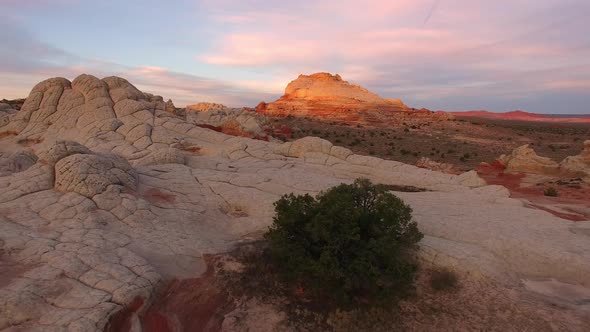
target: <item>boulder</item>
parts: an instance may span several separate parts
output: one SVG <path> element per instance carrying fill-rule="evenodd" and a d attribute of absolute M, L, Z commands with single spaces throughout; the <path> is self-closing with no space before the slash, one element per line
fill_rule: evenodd
<path fill-rule="evenodd" d="M 64 158 L 71 155 L 78 154 L 92 154 L 92 152 L 86 147 L 74 141 L 65 141 L 59 140 L 52 144 L 45 150 L 43 150 L 39 153 L 43 161 L 50 165 L 55 165 L 55 163 Z"/>
<path fill-rule="evenodd" d="M 176 114 L 176 110 L 177 110 L 172 100 L 170 99 L 169 98 L 165 105 L 165 111 L 171 113 Z"/>
<path fill-rule="evenodd" d="M 33 165 L 37 162 L 38 158 L 32 151 L 26 150 L 21 151 L 17 151 L 12 153 L 7 153 L 0 156 L 0 177 L 15 173 L 21 172 L 27 169 Z"/>
<path fill-rule="evenodd" d="M 584 141 L 584 147 L 579 155 L 566 157 L 562 162 L 558 163 L 546 157 L 538 156 L 533 149 L 526 145 L 517 148 L 509 155 L 503 155 L 497 160 L 506 167 L 506 171 L 513 172 L 539 174 L 564 178 L 569 177 L 580 177 L 586 182 L 590 183 L 590 140 Z"/>
<path fill-rule="evenodd" d="M 584 143 L 584 147 L 580 154 L 575 156 L 570 156 L 564 159 L 560 164 L 560 169 L 574 176 L 578 176 L 582 177 L 584 181 L 590 183 L 590 140 L 586 140 Z"/>
<path fill-rule="evenodd" d="M 311 152 L 316 152 L 325 154 L 329 154 L 332 148 L 332 143 L 326 140 L 321 138 L 308 136 L 297 140 L 296 141 L 284 143 L 275 149 L 275 152 L 282 155 L 290 157 L 303 157 L 306 153 Z"/>
<path fill-rule="evenodd" d="M 527 145 L 524 145 L 517 148 L 509 155 L 502 155 L 498 160 L 505 165 L 506 171 L 511 172 L 531 173 L 553 175 L 557 175 L 559 172 L 559 164 L 549 158 L 538 156 L 534 150 Z"/>

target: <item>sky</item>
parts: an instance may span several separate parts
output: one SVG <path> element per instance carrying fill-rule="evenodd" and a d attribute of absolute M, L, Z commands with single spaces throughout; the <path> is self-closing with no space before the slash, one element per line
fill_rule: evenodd
<path fill-rule="evenodd" d="M 303 0 L 295 1 L 259 0 L 0 0 L 0 98 L 25 97 L 36 83 L 51 77 L 65 77 L 72 80 L 79 74 L 88 73 L 100 78 L 113 75 L 124 77 L 143 91 L 171 98 L 178 107 L 203 101 L 223 103 L 229 106 L 254 106 L 261 101 L 273 101 L 283 94 L 285 86 L 299 75 L 320 72 L 339 73 L 346 81 L 361 85 L 384 97 L 399 98 L 412 107 L 436 110 L 486 110 L 501 112 L 519 109 L 537 113 L 590 114 L 590 0 Z"/>

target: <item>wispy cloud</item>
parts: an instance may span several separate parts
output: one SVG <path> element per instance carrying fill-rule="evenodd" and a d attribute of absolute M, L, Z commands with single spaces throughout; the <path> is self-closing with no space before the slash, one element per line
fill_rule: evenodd
<path fill-rule="evenodd" d="M 433 108 L 446 107 L 437 103 L 437 96 L 460 99 L 467 93 L 511 99 L 518 93 L 528 96 L 555 90 L 577 91 L 590 76 L 590 71 L 576 72 L 572 68 L 590 63 L 590 37 L 585 33 L 590 27 L 584 16 L 590 9 L 590 3 L 583 0 L 524 0 L 508 3 L 502 2 L 446 0 L 442 1 L 369 1 L 365 3 L 327 0 L 309 3 L 311 10 L 305 6 L 274 9 L 271 14 L 265 11 L 256 12 L 256 4 L 244 5 L 233 13 L 225 0 L 220 6 L 210 3 L 210 11 L 222 10 L 227 17 L 244 13 L 239 20 L 224 22 L 230 27 L 218 35 L 218 41 L 210 51 L 196 55 L 198 60 L 221 67 L 273 68 L 277 75 L 285 76 L 286 72 L 294 77 L 300 72 L 311 72 L 317 69 L 338 72 L 384 95 L 406 98 Z M 579 79 L 567 79 L 575 74 L 583 77 Z M 550 83 L 560 79 L 560 84 Z"/>

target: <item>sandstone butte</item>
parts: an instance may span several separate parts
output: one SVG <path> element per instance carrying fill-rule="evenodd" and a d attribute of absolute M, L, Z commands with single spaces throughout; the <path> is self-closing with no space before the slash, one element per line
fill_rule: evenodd
<path fill-rule="evenodd" d="M 269 103 L 261 102 L 255 109 L 261 113 L 276 116 L 293 116 L 314 118 L 351 123 L 367 124 L 375 126 L 396 125 L 406 123 L 447 120 L 453 118 L 452 114 L 444 112 L 433 112 L 426 109 L 416 110 L 407 106 L 399 99 L 383 98 L 362 87 L 343 80 L 339 74 L 333 75 L 329 73 L 317 73 L 310 75 L 301 75 L 287 85 L 284 95 L 274 102 Z"/>
<path fill-rule="evenodd" d="M 590 222 L 571 222 L 539 209 L 529 208 L 523 200 L 511 198 L 506 188 L 487 184 L 474 172 L 452 175 L 358 154 L 319 138 L 308 137 L 292 142 L 278 143 L 231 136 L 197 126 L 172 113 L 162 97 L 141 92 L 126 80 L 115 76 L 102 79 L 83 74 L 72 81 L 56 77 L 35 85 L 20 111 L 0 104 L 0 253 L 0 331 L 102 331 L 115 314 L 130 313 L 133 331 L 141 329 L 139 318 L 150 304 L 158 301 L 156 290 L 167 280 L 193 278 L 205 272 L 204 255 L 221 252 L 265 230 L 272 223 L 273 204 L 283 193 L 314 194 L 341 183 L 350 183 L 357 177 L 367 177 L 375 183 L 421 187 L 427 192 L 395 192 L 413 208 L 415 219 L 425 236 L 418 252 L 424 264 L 450 268 L 470 280 L 490 281 L 497 285 L 493 292 L 539 305 L 538 319 L 548 319 L 557 330 L 587 330 L 590 285 Z M 569 318 L 552 314 L 565 311 Z M 359 96 L 371 96 L 359 88 Z"/>

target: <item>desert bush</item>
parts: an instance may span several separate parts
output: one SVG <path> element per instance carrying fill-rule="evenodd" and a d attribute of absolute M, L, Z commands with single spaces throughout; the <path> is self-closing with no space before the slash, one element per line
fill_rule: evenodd
<path fill-rule="evenodd" d="M 342 184 L 321 193 L 315 198 L 307 194 L 298 196 L 291 194 L 281 197 L 275 204 L 276 213 L 271 228 L 265 236 L 269 243 L 270 256 L 286 281 L 300 285 L 307 293 L 320 298 L 328 298 L 343 306 L 361 302 L 366 305 L 394 299 L 412 289 L 413 281 L 417 266 L 412 250 L 423 236 L 412 219 L 411 208 L 380 185 L 373 185 L 369 180 L 360 179 L 351 184 Z"/>
<path fill-rule="evenodd" d="M 558 192 L 556 188 L 552 187 L 549 187 L 544 190 L 544 194 L 545 196 L 556 197 L 558 196 Z"/>

